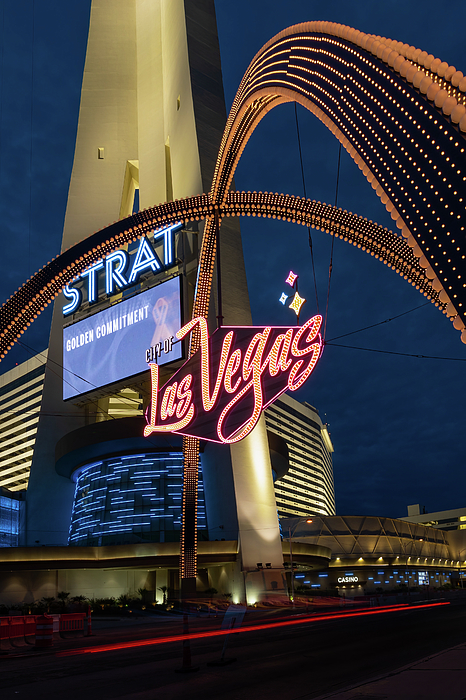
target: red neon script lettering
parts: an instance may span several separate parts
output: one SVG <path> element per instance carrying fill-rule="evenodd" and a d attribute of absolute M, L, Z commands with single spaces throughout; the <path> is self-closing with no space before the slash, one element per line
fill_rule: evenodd
<path fill-rule="evenodd" d="M 144 427 L 143 433 L 145 437 L 149 436 L 152 432 L 175 432 L 183 430 L 192 421 L 194 414 L 194 406 L 191 404 L 184 418 L 177 423 L 165 426 L 155 426 L 157 411 L 158 387 L 158 365 L 152 363 L 149 365 L 151 374 L 151 398 L 150 419 L 150 423 Z M 181 381 L 178 390 L 182 384 Z"/>
<path fill-rule="evenodd" d="M 157 365 L 151 363 L 152 397 L 150 421 L 143 431 L 146 436 L 154 432 L 176 432 L 222 443 L 234 443 L 246 437 L 256 425 L 262 411 L 285 390 L 295 391 L 307 381 L 321 356 L 322 344 L 320 333 L 322 317 L 318 314 L 300 327 L 286 329 L 270 327 L 260 328 L 219 328 L 210 339 L 206 319 L 195 318 L 178 331 L 177 338 L 182 339 L 197 326 L 200 339 L 200 349 L 173 376 L 169 383 L 159 392 Z M 212 366 L 212 357 L 217 358 L 215 373 Z M 159 393 L 162 398 L 159 406 Z"/>

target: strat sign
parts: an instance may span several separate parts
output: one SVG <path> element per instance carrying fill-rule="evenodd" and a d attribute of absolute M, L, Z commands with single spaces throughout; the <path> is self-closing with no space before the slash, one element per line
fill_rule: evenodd
<path fill-rule="evenodd" d="M 144 430 L 145 437 L 154 432 L 172 432 L 220 443 L 234 443 L 246 437 L 256 425 L 262 411 L 286 390 L 295 391 L 307 381 L 322 353 L 322 339 L 320 333 L 322 317 L 318 314 L 300 327 L 221 327 L 209 338 L 207 324 L 204 318 L 193 319 L 175 334 L 180 340 L 194 330 L 199 333 L 200 346 L 197 352 L 175 373 L 164 387 L 159 390 L 159 370 L 157 364 L 150 364 L 152 387 L 152 401 L 146 417 L 148 424 Z"/>
<path fill-rule="evenodd" d="M 99 274 L 103 271 L 105 278 L 105 291 L 107 296 L 111 296 L 120 291 L 137 283 L 141 274 L 150 270 L 155 274 L 174 265 L 174 234 L 182 228 L 182 224 L 178 223 L 154 232 L 153 237 L 153 245 L 145 236 L 141 236 L 136 253 L 132 256 L 125 250 L 116 250 L 92 265 L 73 282 L 78 283 L 83 279 L 87 292 L 87 301 L 91 304 L 97 301 L 99 294 Z M 66 299 L 71 300 L 63 307 L 62 312 L 65 317 L 75 313 L 79 308 L 83 300 L 82 289 L 68 285 L 64 288 L 63 293 Z M 161 260 L 153 246 L 157 246 L 159 244 L 163 244 L 163 255 Z"/>

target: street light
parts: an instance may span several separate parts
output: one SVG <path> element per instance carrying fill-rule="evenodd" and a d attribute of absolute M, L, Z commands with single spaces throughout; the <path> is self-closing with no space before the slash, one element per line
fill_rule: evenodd
<path fill-rule="evenodd" d="M 291 580 L 291 599 L 293 608 L 295 607 L 294 598 L 294 580 L 293 567 L 292 544 L 292 531 L 291 526 L 288 527 L 289 533 L 289 538 L 290 558 Z M 309 524 L 314 521 L 310 518 L 300 518 L 293 528 L 293 535 L 301 522 L 305 522 Z"/>
<path fill-rule="evenodd" d="M 399 544 L 401 548 L 405 558 L 405 570 L 409 565 L 408 563 L 411 557 L 413 550 L 414 540 L 410 540 L 410 541 L 406 543 L 402 542 L 403 538 L 401 534 L 399 537 Z M 410 596 L 410 585 L 409 581 L 410 577 L 409 569 L 408 568 L 407 575 L 408 599 Z M 407 554 L 407 549 L 409 545 L 411 554 L 408 558 Z M 419 541 L 423 541 L 422 539 Z M 405 572 L 406 574 L 406 569 Z"/>

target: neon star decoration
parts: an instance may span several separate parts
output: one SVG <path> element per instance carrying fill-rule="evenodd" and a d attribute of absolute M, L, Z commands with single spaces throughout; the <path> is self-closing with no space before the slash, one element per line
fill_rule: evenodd
<path fill-rule="evenodd" d="M 297 275 L 291 271 L 290 271 L 288 276 L 286 280 L 286 283 L 293 287 L 298 277 L 298 275 Z"/>
<path fill-rule="evenodd" d="M 284 306 L 289 296 L 284 293 L 282 293 L 280 299 L 279 297 L 280 304 L 281 302 Z"/>
<path fill-rule="evenodd" d="M 297 316 L 299 316 L 302 305 L 306 302 L 306 299 L 300 296 L 296 290 L 292 303 L 288 307 L 294 310 Z"/>
<path fill-rule="evenodd" d="M 202 317 L 193 319 L 177 332 L 177 338 L 182 339 L 196 328 L 199 335 L 199 349 L 170 379 L 163 387 L 159 390 L 159 367 L 154 362 L 150 364 L 152 391 L 151 405 L 146 414 L 147 424 L 144 429 L 144 434 L 176 432 L 186 436 L 222 443 L 235 443 L 247 436 L 255 426 L 263 410 L 286 390 L 295 391 L 305 383 L 312 373 L 322 353 L 323 346 L 320 331 L 323 317 L 316 315 L 300 327 L 220 327 L 210 338 L 206 320 Z"/>

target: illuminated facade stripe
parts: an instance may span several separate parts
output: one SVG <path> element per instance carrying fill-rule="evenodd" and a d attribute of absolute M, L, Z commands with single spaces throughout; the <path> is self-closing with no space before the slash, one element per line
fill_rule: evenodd
<path fill-rule="evenodd" d="M 114 455 L 93 463 L 81 466 L 75 476 L 76 488 L 69 534 L 69 545 L 96 546 L 134 542 L 133 535 L 146 542 L 176 541 L 181 525 L 182 495 L 182 474 L 183 462 L 181 452 L 159 452 L 135 455 Z M 206 524 L 202 473 L 199 466 L 199 528 L 206 531 Z"/>
<path fill-rule="evenodd" d="M 0 487 L 4 487 L 12 491 L 20 491 L 27 488 L 35 443 L 43 390 L 47 350 L 14 368 L 0 377 L 0 407 L 1 411 L 0 424 Z"/>
<path fill-rule="evenodd" d="M 279 518 L 296 516 L 304 518 L 310 515 L 335 515 L 335 503 L 332 456 L 322 436 L 323 425 L 317 411 L 308 404 L 301 403 L 288 394 L 284 394 L 265 410 L 265 418 L 268 431 L 275 433 L 285 440 L 289 451 L 289 470 L 274 482 L 274 488 Z"/>

